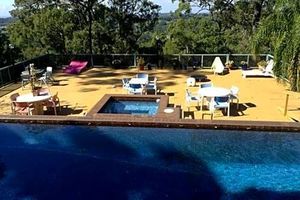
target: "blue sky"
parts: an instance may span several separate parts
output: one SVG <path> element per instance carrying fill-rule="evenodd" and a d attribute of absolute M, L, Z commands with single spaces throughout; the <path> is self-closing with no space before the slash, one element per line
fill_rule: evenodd
<path fill-rule="evenodd" d="M 0 17 L 6 17 L 10 16 L 9 11 L 12 10 L 13 6 L 14 0 L 0 0 Z M 161 12 L 167 12 L 174 11 L 177 7 L 177 3 L 172 4 L 171 0 L 151 0 L 162 7 Z"/>

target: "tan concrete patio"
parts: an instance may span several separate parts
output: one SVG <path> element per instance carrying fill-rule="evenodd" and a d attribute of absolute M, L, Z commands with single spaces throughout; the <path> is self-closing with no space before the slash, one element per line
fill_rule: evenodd
<path fill-rule="evenodd" d="M 215 119 L 234 120 L 285 121 L 291 121 L 290 118 L 283 116 L 282 112 L 285 102 L 286 94 L 290 94 L 288 115 L 296 119 L 300 119 L 300 94 L 288 91 L 286 86 L 278 82 L 273 78 L 242 78 L 240 70 L 232 70 L 228 75 L 213 75 L 210 70 L 184 71 L 177 71 L 165 69 L 142 71 L 158 78 L 158 85 L 160 93 L 169 95 L 170 99 L 170 104 L 181 105 L 183 110 L 183 117 L 190 118 L 201 119 L 202 114 L 198 107 L 192 106 L 189 113 L 185 101 L 186 79 L 191 75 L 206 75 L 213 82 L 214 86 L 229 88 L 233 85 L 237 86 L 241 89 L 239 95 L 240 103 L 239 110 L 236 110 L 236 105 L 232 105 L 231 116 L 228 117 L 220 111 L 216 111 Z M 58 92 L 62 107 L 61 115 L 70 115 L 83 116 L 101 99 L 104 94 L 124 94 L 128 93 L 122 87 L 122 78 L 128 77 L 132 77 L 139 72 L 136 68 L 117 70 L 109 68 L 94 68 L 86 71 L 79 75 L 68 75 L 61 73 L 55 73 L 54 77 L 59 84 L 50 86 L 51 94 Z M 9 96 L 15 92 L 22 94 L 31 92 L 28 84 L 24 90 L 20 88 L 0 98 L 0 114 L 6 115 L 11 113 Z M 199 84 L 194 87 L 188 87 L 193 92 L 197 92 Z"/>

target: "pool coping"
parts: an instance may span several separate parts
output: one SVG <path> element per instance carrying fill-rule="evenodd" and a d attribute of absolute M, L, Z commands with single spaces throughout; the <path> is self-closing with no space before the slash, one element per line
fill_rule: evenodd
<path fill-rule="evenodd" d="M 129 117 L 118 117 L 118 118 L 109 116 L 100 118 L 89 116 L 76 117 L 74 116 L 24 116 L 6 115 L 0 115 L 0 123 L 16 123 L 39 124 L 47 124 L 70 125 L 77 125 L 100 126 L 116 126 L 139 127 L 169 128 L 203 129 L 228 130 L 253 131 L 285 132 L 300 132 L 300 123 L 292 122 L 283 122 L 261 121 L 256 121 L 212 120 L 175 119 L 166 117 L 154 118 L 145 117 L 143 118 L 133 116 Z"/>

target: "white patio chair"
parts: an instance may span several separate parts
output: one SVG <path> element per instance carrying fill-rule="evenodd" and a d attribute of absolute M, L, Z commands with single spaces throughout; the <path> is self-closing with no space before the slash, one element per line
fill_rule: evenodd
<path fill-rule="evenodd" d="M 52 83 L 54 80 L 52 74 L 53 69 L 52 67 L 48 67 L 47 66 L 46 71 L 43 75 L 43 76 L 39 78 L 40 84 L 40 85 L 45 84 L 47 87 L 47 85 L 50 81 Z"/>
<path fill-rule="evenodd" d="M 242 71 L 242 75 L 244 78 L 251 77 L 274 77 L 273 70 L 274 65 L 274 61 L 273 60 L 269 60 L 267 65 L 265 69 L 263 70 L 258 69 L 248 70 Z"/>
<path fill-rule="evenodd" d="M 213 109 L 225 109 L 225 110 L 227 113 L 228 118 L 230 115 L 230 98 L 229 96 L 225 96 L 223 97 L 215 97 L 211 100 L 210 104 L 214 104 L 213 105 L 209 105 L 210 110 Z"/>
<path fill-rule="evenodd" d="M 196 102 L 198 107 L 199 107 L 199 101 L 201 100 L 199 96 L 197 95 L 193 95 L 187 88 L 186 90 L 186 104 L 187 102 L 188 111 L 190 111 L 190 105 L 192 102 Z"/>
<path fill-rule="evenodd" d="M 148 93 L 148 90 L 153 90 L 155 95 L 157 95 L 157 79 L 158 78 L 154 77 L 153 81 L 149 81 L 147 85 L 146 84 L 145 89 L 146 93 Z"/>
<path fill-rule="evenodd" d="M 21 74 L 22 88 L 23 89 L 24 89 L 26 84 L 30 82 L 30 75 L 26 74 L 25 76 L 25 74 Z"/>
<path fill-rule="evenodd" d="M 237 111 L 239 108 L 239 97 L 238 92 L 239 94 L 239 88 L 236 86 L 232 86 L 230 89 L 230 99 L 232 103 L 234 99 L 235 101 L 236 99 L 237 107 Z"/>
<path fill-rule="evenodd" d="M 124 78 L 123 77 L 122 82 L 123 89 L 128 89 L 129 87 L 129 82 L 130 78 Z"/>
<path fill-rule="evenodd" d="M 187 82 L 186 80 L 187 84 L 188 88 L 189 86 L 193 86 L 191 87 L 195 86 L 196 82 L 195 78 L 191 77 L 187 78 Z"/>
<path fill-rule="evenodd" d="M 141 84 L 129 84 L 128 91 L 129 94 L 139 94 L 141 95 L 145 93 L 145 86 Z"/>

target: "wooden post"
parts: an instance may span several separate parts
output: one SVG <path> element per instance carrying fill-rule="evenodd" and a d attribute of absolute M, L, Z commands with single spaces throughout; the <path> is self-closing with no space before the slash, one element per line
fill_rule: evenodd
<path fill-rule="evenodd" d="M 137 66 L 137 58 L 136 53 L 134 53 L 133 58 L 134 67 L 135 66 Z"/>
<path fill-rule="evenodd" d="M 287 114 L 288 102 L 289 98 L 289 94 L 286 94 L 286 97 L 284 111 L 284 116 L 288 115 Z"/>

